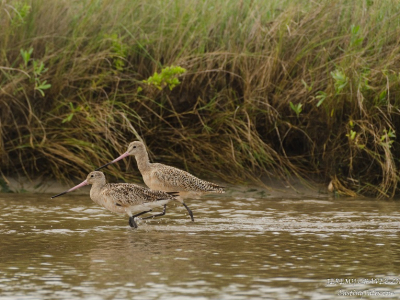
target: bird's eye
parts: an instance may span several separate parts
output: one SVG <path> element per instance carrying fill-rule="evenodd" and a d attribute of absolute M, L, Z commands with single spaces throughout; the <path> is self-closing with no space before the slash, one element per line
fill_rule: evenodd
<path fill-rule="evenodd" d="M 137 148 L 135 147 L 137 146 L 133 146 L 133 149 Z"/>
<path fill-rule="evenodd" d="M 91 177 L 93 178 L 94 176 L 92 173 Z"/>

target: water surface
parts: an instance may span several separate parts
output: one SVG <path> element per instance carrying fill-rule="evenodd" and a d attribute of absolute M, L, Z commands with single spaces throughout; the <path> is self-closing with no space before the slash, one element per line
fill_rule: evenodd
<path fill-rule="evenodd" d="M 50 194 L 0 194 L 0 299 L 206 299 L 398 299 L 400 294 L 400 240 L 398 232 L 400 224 L 399 202 L 370 199 L 335 199 L 327 195 L 309 197 L 304 195 L 295 198 L 273 197 L 262 191 L 253 190 L 186 200 L 187 205 L 194 211 L 195 222 L 191 222 L 184 207 L 179 204 L 169 205 L 166 216 L 159 219 L 138 222 L 139 229 L 130 229 L 127 217 L 114 215 L 93 203 L 87 195 L 70 194 L 50 201 Z"/>

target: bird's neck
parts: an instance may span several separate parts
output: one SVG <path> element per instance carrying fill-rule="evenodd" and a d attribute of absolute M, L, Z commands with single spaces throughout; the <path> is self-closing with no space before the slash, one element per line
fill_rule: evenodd
<path fill-rule="evenodd" d="M 136 155 L 135 158 L 137 162 L 138 168 L 142 175 L 148 170 L 150 169 L 150 163 L 148 155 L 149 154 L 145 151 Z"/>
<path fill-rule="evenodd" d="M 102 188 L 105 186 L 106 182 L 104 179 L 104 182 L 99 182 L 93 183 L 90 192 L 90 197 L 94 202 L 98 203 L 98 201 L 95 201 L 99 199 L 99 196 Z"/>

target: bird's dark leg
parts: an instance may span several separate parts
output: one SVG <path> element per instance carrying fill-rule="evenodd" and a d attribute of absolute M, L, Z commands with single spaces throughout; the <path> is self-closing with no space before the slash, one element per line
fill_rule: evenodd
<path fill-rule="evenodd" d="M 137 214 L 130 217 L 129 218 L 129 225 L 134 228 L 138 228 L 138 227 L 134 219 L 134 218 L 146 213 L 151 212 L 151 210 L 147 211 L 145 211 Z"/>
<path fill-rule="evenodd" d="M 137 228 L 138 227 L 136 223 L 137 222 L 135 222 L 133 217 L 129 217 L 129 223 L 130 227 Z"/>
<path fill-rule="evenodd" d="M 162 206 L 164 207 L 163 212 L 158 214 L 153 215 L 145 218 L 142 218 L 143 220 L 152 218 L 165 215 L 166 211 L 166 205 Z"/>
<path fill-rule="evenodd" d="M 190 216 L 192 221 L 194 221 L 193 213 L 192 212 L 188 206 L 184 203 L 182 203 L 183 205 L 187 210 Z"/>

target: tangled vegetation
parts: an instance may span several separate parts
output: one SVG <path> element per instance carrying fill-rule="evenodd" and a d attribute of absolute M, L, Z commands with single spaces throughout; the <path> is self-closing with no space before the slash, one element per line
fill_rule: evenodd
<path fill-rule="evenodd" d="M 252 1 L 128 0 L 54 1 L 2 0 L 0 6 L 0 164 L 3 177 L 17 173 L 66 180 L 85 177 L 87 173 L 125 151 L 128 143 L 139 138 L 145 141 L 154 160 L 175 165 L 202 176 L 215 176 L 230 182 L 261 181 L 266 177 L 286 178 L 292 176 L 333 184 L 339 194 L 391 197 L 398 193 L 399 144 L 396 137 L 400 119 L 400 2 L 387 0 L 339 1 Z M 115 164 L 107 170 L 110 175 L 126 180 L 137 180 L 139 174 L 131 164 Z"/>

